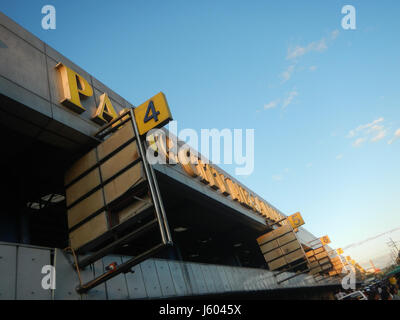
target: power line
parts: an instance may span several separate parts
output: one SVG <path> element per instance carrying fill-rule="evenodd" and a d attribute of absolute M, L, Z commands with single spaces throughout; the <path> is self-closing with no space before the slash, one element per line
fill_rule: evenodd
<path fill-rule="evenodd" d="M 398 227 L 396 228 L 391 230 L 377 235 L 366 239 L 359 242 L 353 243 L 344 247 L 343 246 L 343 250 L 349 249 L 349 248 L 358 246 L 363 244 L 369 241 L 374 240 L 378 238 L 387 234 L 394 233 L 392 232 L 399 231 L 400 229 L 400 227 Z"/>

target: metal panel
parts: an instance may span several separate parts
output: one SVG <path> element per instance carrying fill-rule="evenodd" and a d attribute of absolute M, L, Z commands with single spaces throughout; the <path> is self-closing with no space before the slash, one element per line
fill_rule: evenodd
<path fill-rule="evenodd" d="M 260 275 L 257 269 L 255 269 L 251 271 L 251 276 L 253 280 L 253 282 L 252 282 L 254 286 L 252 289 L 255 290 L 261 290 L 263 288 L 261 283 L 260 282 Z"/>
<path fill-rule="evenodd" d="M 49 101 L 49 91 L 47 79 L 46 65 L 46 61 L 44 53 L 29 44 L 2 26 L 0 26 L 0 34 L 2 41 L 6 47 L 0 51 L 0 58 L 2 62 L 0 65 L 0 72 L 1 76 L 11 81 L 45 99 Z"/>
<path fill-rule="evenodd" d="M 255 289 L 255 282 L 251 270 L 246 268 L 246 269 L 241 270 L 241 275 L 243 278 L 244 279 L 243 284 L 244 290 L 249 291 L 254 291 Z"/>
<path fill-rule="evenodd" d="M 201 267 L 199 264 L 192 263 L 188 266 L 192 268 L 193 273 L 197 286 L 199 295 L 200 294 L 204 294 L 208 292 L 207 289 L 207 288 Z"/>
<path fill-rule="evenodd" d="M 270 289 L 275 288 L 277 285 L 275 277 L 271 274 L 271 275 L 266 276 L 266 279 L 265 280 L 267 288 Z"/>
<path fill-rule="evenodd" d="M 101 260 L 100 260 L 95 263 L 96 264 L 91 264 L 84 269 L 80 270 L 81 278 L 83 283 L 87 283 L 92 280 L 97 276 L 103 273 L 103 264 Z M 103 283 L 90 290 L 86 293 L 81 295 L 83 300 L 105 300 L 107 299 L 106 288 L 104 283 Z M 84 258 L 86 256 L 81 256 L 80 259 Z"/>
<path fill-rule="evenodd" d="M 164 297 L 176 296 L 176 292 L 175 288 L 170 271 L 168 263 L 168 262 L 169 261 L 156 259 L 155 264 L 159 280 L 161 287 L 162 292 Z"/>
<path fill-rule="evenodd" d="M 244 290 L 244 286 L 240 268 L 234 268 L 236 267 L 232 268 L 234 281 L 235 281 L 237 290 L 241 291 Z"/>
<path fill-rule="evenodd" d="M 228 292 L 232 291 L 232 289 L 229 282 L 227 275 L 226 275 L 224 266 L 216 266 L 218 272 L 222 282 L 224 292 Z"/>
<path fill-rule="evenodd" d="M 0 245 L 0 300 L 14 300 L 15 298 L 16 271 L 16 264 L 17 248 L 14 246 Z"/>
<path fill-rule="evenodd" d="M 220 274 L 218 270 L 216 265 L 210 265 L 209 267 L 216 291 L 216 292 L 221 293 L 219 292 L 224 292 L 225 290 L 224 286 L 223 281 L 220 276 Z"/>
<path fill-rule="evenodd" d="M 253 281 L 252 279 L 246 276 L 245 278 L 246 278 L 244 282 L 243 281 L 244 290 L 247 291 L 251 290 L 251 286 L 252 286 L 251 282 Z"/>
<path fill-rule="evenodd" d="M 268 281 L 269 277 L 271 276 L 270 272 L 268 272 L 264 270 L 261 271 L 261 277 L 264 290 L 265 289 L 269 289 L 270 285 Z"/>
<path fill-rule="evenodd" d="M 276 278 L 273 276 L 267 279 L 269 287 L 269 288 L 274 289 L 272 288 L 277 288 L 278 286 Z"/>
<path fill-rule="evenodd" d="M 193 270 L 190 264 L 188 263 L 183 263 L 182 265 L 182 269 L 186 274 L 188 278 L 188 286 L 191 290 L 192 295 L 195 295 L 200 294 L 200 290 L 198 286 L 196 278 Z"/>
<path fill-rule="evenodd" d="M 129 299 L 128 291 L 126 281 L 124 274 L 120 274 L 106 281 L 106 284 L 108 300 L 120 300 Z M 122 262 L 121 256 L 108 255 L 110 256 L 106 256 L 101 260 L 103 260 L 104 268 L 114 262 L 116 262 L 119 266 Z M 103 273 L 107 271 L 103 270 Z"/>
<path fill-rule="evenodd" d="M 0 12 L 0 24 L 4 26 L 9 30 L 17 35 L 41 51 L 44 51 L 44 44 L 41 40 L 25 29 L 13 20 L 4 14 L 5 13 Z"/>
<path fill-rule="evenodd" d="M 189 294 L 189 290 L 186 283 L 183 272 L 181 263 L 174 261 L 168 261 L 169 266 L 171 274 L 174 284 L 177 296 L 184 296 Z"/>
<path fill-rule="evenodd" d="M 147 294 L 145 286 L 141 268 L 140 265 L 135 265 L 131 270 L 133 271 L 132 272 L 125 274 L 129 296 L 130 299 L 136 299 L 147 298 Z M 131 257 L 122 257 L 123 262 L 125 262 L 131 259 Z"/>
<path fill-rule="evenodd" d="M 106 285 L 107 284 L 103 283 L 99 285 L 90 290 L 90 294 L 92 299 L 97 300 L 107 300 Z M 99 276 L 104 273 L 104 268 L 103 261 L 99 260 L 92 264 L 92 268 L 94 269 L 94 278 L 98 277 Z"/>
<path fill-rule="evenodd" d="M 31 248 L 23 247 L 19 247 L 17 255 L 17 300 L 51 300 L 51 290 L 46 290 L 42 288 L 42 280 L 45 275 L 41 273 L 42 269 L 45 265 L 50 265 L 50 250 Z"/>
<path fill-rule="evenodd" d="M 224 266 L 224 270 L 228 280 L 231 290 L 232 291 L 238 291 L 238 285 L 233 274 L 233 268 L 228 266 Z"/>
<path fill-rule="evenodd" d="M 254 290 L 260 290 L 264 289 L 264 285 L 262 281 L 262 275 L 259 271 L 259 270 L 256 269 L 252 271 L 252 277 L 254 280 Z"/>
<path fill-rule="evenodd" d="M 212 276 L 212 272 L 210 268 L 210 265 L 202 264 L 201 263 L 200 268 L 203 273 L 208 293 L 216 293 L 216 290 L 214 282 Z"/>
<path fill-rule="evenodd" d="M 73 266 L 73 258 L 68 254 L 64 252 L 60 249 L 55 249 L 55 259 L 54 261 L 56 273 L 56 288 L 54 294 L 54 300 L 81 300 L 81 295 L 77 293 L 76 288 L 79 284 L 79 278 L 76 271 Z"/>
<path fill-rule="evenodd" d="M 148 259 L 140 264 L 143 276 L 147 294 L 149 298 L 156 298 L 162 297 L 162 292 L 157 274 L 155 264 L 153 259 Z"/>
<path fill-rule="evenodd" d="M 89 265 L 82 270 L 80 270 L 81 279 L 83 283 L 86 283 L 94 279 L 94 274 L 93 265 Z M 95 293 L 94 295 L 94 290 L 91 290 L 86 293 L 81 295 L 82 300 L 96 300 Z"/>

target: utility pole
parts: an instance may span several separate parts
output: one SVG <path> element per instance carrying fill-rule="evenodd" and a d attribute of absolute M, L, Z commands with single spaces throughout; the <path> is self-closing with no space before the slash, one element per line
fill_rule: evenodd
<path fill-rule="evenodd" d="M 389 247 L 394 248 L 395 248 L 397 253 L 399 252 L 399 250 L 396 244 L 396 242 L 394 242 L 392 238 L 389 238 L 390 241 L 387 243 Z"/>
<path fill-rule="evenodd" d="M 399 250 L 397 246 L 395 240 L 394 242 L 392 238 L 389 238 L 389 240 L 391 241 L 387 242 L 387 245 L 393 250 L 395 250 L 395 257 L 392 256 L 394 263 L 395 264 L 397 264 L 397 259 L 399 256 Z"/>

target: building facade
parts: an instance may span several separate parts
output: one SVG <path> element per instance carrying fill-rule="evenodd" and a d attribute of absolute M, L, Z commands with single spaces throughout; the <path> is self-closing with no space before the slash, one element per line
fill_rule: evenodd
<path fill-rule="evenodd" d="M 305 273 L 286 281 L 281 281 L 294 275 L 290 272 L 273 272 L 269 270 L 256 239 L 273 228 L 269 225 L 285 215 L 252 191 L 251 196 L 264 203 L 271 215 L 264 214 L 212 188 L 198 179 L 189 176 L 180 164 L 153 165 L 174 245 L 133 267 L 133 272 L 121 274 L 85 293 L 77 293 L 75 289 L 81 281 L 89 281 L 105 271 L 106 267 L 115 262 L 119 264 L 133 255 L 131 248 L 121 248 L 91 264 L 78 273 L 74 266 L 73 256 L 62 249 L 69 247 L 69 232 L 65 194 L 65 174 L 70 167 L 90 150 L 102 142 L 95 135 L 112 117 L 111 104 L 116 114 L 134 106 L 94 77 L 0 12 L 0 133 L 3 141 L 1 161 L 2 175 L 1 187 L 0 238 L 0 299 L 122 299 L 174 297 L 252 290 L 271 290 L 279 288 L 318 286 L 336 283 L 332 278 L 322 277 L 318 280 Z M 72 75 L 77 82 L 80 99 L 78 103 L 67 104 L 77 98 L 65 91 L 64 80 Z M 42 282 L 46 274 L 43 266 L 53 266 L 55 270 L 55 288 L 44 288 Z M 316 237 L 301 226 L 296 235 L 302 244 L 306 245 Z M 245 186 L 218 167 L 218 172 L 245 190 Z"/>

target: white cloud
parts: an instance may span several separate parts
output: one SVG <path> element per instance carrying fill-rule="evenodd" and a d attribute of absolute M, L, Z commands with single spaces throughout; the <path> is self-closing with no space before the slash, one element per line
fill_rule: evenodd
<path fill-rule="evenodd" d="M 282 109 L 284 109 L 291 104 L 293 100 L 298 94 L 299 93 L 295 90 L 292 90 L 284 100 L 282 104 Z"/>
<path fill-rule="evenodd" d="M 371 140 L 371 142 L 376 142 L 382 139 L 386 136 L 386 130 L 383 130 L 383 129 L 379 131 Z"/>
<path fill-rule="evenodd" d="M 287 69 L 280 74 L 280 78 L 282 79 L 282 83 L 286 82 L 287 81 L 291 78 L 293 73 L 295 69 L 295 65 L 290 65 Z"/>
<path fill-rule="evenodd" d="M 312 167 L 312 163 L 307 163 L 306 166 L 307 168 L 311 168 Z"/>
<path fill-rule="evenodd" d="M 400 128 L 396 130 L 393 138 L 388 141 L 388 144 L 391 144 L 395 141 L 400 138 Z"/>
<path fill-rule="evenodd" d="M 317 41 L 312 42 L 304 46 L 302 46 L 296 45 L 298 46 L 288 48 L 288 50 L 286 58 L 287 60 L 291 60 L 296 59 L 310 52 L 320 52 L 325 51 L 328 47 L 328 41 L 325 37 Z M 339 32 L 336 30 L 330 34 L 330 36 L 329 40 L 333 41 L 337 37 Z"/>
<path fill-rule="evenodd" d="M 339 30 L 333 30 L 328 37 L 324 37 L 318 41 L 314 41 L 308 44 L 303 46 L 299 45 L 293 46 L 288 48 L 287 53 L 286 60 L 291 60 L 293 65 L 288 66 L 286 70 L 279 75 L 283 83 L 289 80 L 292 76 L 295 70 L 295 67 L 297 63 L 299 58 L 310 52 L 321 52 L 325 51 L 328 47 L 328 45 L 336 39 L 339 33 Z M 315 71 L 317 67 L 314 66 L 310 67 L 310 71 Z"/>
<path fill-rule="evenodd" d="M 371 143 L 372 142 L 376 142 L 382 140 L 386 136 L 387 132 L 383 123 L 384 119 L 385 118 L 381 117 L 371 122 L 366 124 L 360 125 L 356 128 L 349 131 L 347 138 L 354 139 L 352 138 L 357 138 L 353 143 L 354 148 L 359 146 L 369 139 Z"/>
<path fill-rule="evenodd" d="M 267 104 L 264 105 L 264 110 L 265 110 L 269 109 L 274 108 L 278 105 L 279 99 L 272 101 Z"/>
<path fill-rule="evenodd" d="M 338 160 L 341 160 L 343 158 L 343 154 L 340 154 L 336 156 L 337 161 Z"/>
<path fill-rule="evenodd" d="M 355 140 L 353 144 L 354 147 L 358 147 L 361 146 L 362 143 L 365 142 L 366 139 L 364 138 L 359 138 Z"/>
<path fill-rule="evenodd" d="M 310 66 L 309 69 L 310 71 L 314 71 L 318 68 L 315 66 Z"/>
<path fill-rule="evenodd" d="M 365 129 L 369 130 L 368 131 L 368 133 L 374 130 L 379 129 L 380 126 L 377 126 L 377 124 L 382 122 L 385 120 L 382 117 L 375 120 L 370 123 L 362 125 L 360 125 L 355 129 L 349 131 L 348 137 L 351 138 L 357 135 L 357 134 Z M 383 128 L 382 125 L 381 127 Z"/>
<path fill-rule="evenodd" d="M 284 109 L 292 103 L 294 99 L 298 94 L 298 93 L 296 89 L 293 89 L 293 90 L 289 92 L 283 100 L 281 104 L 281 108 Z M 278 99 L 271 101 L 264 105 L 264 110 L 266 110 L 274 108 L 278 106 L 280 102 L 280 99 Z"/>
<path fill-rule="evenodd" d="M 274 181 L 282 181 L 283 180 L 283 176 L 281 175 L 273 175 L 272 178 Z"/>
<path fill-rule="evenodd" d="M 331 32 L 331 39 L 334 40 L 336 39 L 339 34 L 339 30 L 335 30 Z"/>

